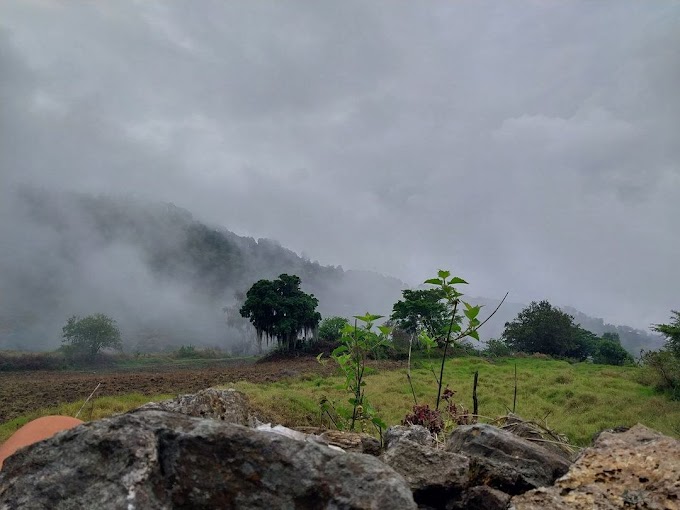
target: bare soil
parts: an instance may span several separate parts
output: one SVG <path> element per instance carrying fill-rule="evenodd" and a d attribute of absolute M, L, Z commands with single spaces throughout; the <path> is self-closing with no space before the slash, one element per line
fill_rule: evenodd
<path fill-rule="evenodd" d="M 154 366 L 135 371 L 114 371 L 110 369 L 98 371 L 36 371 L 0 373 L 0 424 L 38 409 L 52 407 L 62 403 L 85 399 L 100 382 L 97 397 L 134 393 L 146 395 L 187 393 L 213 386 L 226 384 L 242 380 L 259 383 L 264 383 L 309 374 L 331 375 L 337 369 L 330 364 L 323 366 L 314 359 L 305 357 L 256 363 L 240 361 L 224 361 L 201 367 Z M 382 368 L 397 368 L 398 362 L 383 361 L 376 364 Z"/>

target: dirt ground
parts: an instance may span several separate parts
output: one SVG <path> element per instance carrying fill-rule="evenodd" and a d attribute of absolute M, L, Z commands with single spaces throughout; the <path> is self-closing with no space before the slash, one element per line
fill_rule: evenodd
<path fill-rule="evenodd" d="M 261 363 L 228 362 L 202 368 L 157 366 L 137 371 L 100 371 L 96 372 L 48 371 L 14 372 L 0 373 L 0 424 L 38 409 L 55 406 L 61 403 L 85 399 L 94 389 L 101 382 L 97 397 L 130 393 L 140 393 L 145 395 L 183 393 L 192 392 L 212 386 L 243 380 L 254 382 L 269 382 L 310 373 L 329 375 L 336 370 L 332 365 L 322 366 L 313 358 L 299 358 Z M 385 368 L 396 368 L 397 362 L 384 361 L 379 364 Z"/>

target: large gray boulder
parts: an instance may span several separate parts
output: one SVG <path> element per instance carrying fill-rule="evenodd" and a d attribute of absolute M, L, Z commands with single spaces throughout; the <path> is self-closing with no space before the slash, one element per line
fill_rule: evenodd
<path fill-rule="evenodd" d="M 471 485 L 487 485 L 512 495 L 520 494 L 532 489 L 549 485 L 567 472 L 571 464 L 567 459 L 532 442 L 499 428 L 486 424 L 477 424 L 456 427 L 447 443 L 447 451 L 467 456 L 470 460 L 470 471 Z"/>
<path fill-rule="evenodd" d="M 391 468 L 372 456 L 339 452 L 323 446 L 216 420 L 196 418 L 177 413 L 152 410 L 143 410 L 83 425 L 21 450 L 7 460 L 0 474 L 0 509 L 137 509 L 141 510 L 230 508 L 237 509 L 323 509 L 416 508 L 411 492 L 405 480 Z"/>
<path fill-rule="evenodd" d="M 435 438 L 426 428 L 420 425 L 396 425 L 388 428 L 384 435 L 384 439 L 385 447 L 388 449 L 402 439 L 406 439 L 425 446 L 435 446 Z"/>
<path fill-rule="evenodd" d="M 138 410 L 158 410 L 179 413 L 196 417 L 208 418 L 248 426 L 253 424 L 254 418 L 251 414 L 249 403 L 246 395 L 233 389 L 224 389 L 208 388 L 193 394 L 181 395 L 173 399 L 157 402 L 152 402 L 142 405 Z"/>
<path fill-rule="evenodd" d="M 414 495 L 415 502 L 433 508 L 445 508 L 447 502 L 458 498 L 468 483 L 469 460 L 463 456 L 427 446 L 422 445 L 407 439 L 400 439 L 382 455 L 381 459 L 406 479 Z"/>
<path fill-rule="evenodd" d="M 680 509 L 680 441 L 666 436 L 641 425 L 637 425 L 624 433 L 608 432 L 601 433 L 590 448 L 583 451 L 566 476 L 559 479 L 553 487 L 534 490 L 512 499 L 512 507 L 517 510 L 541 510 L 547 508 L 559 510 L 583 510 L 596 508 L 605 510 L 623 508 L 657 509 L 661 510 Z"/>

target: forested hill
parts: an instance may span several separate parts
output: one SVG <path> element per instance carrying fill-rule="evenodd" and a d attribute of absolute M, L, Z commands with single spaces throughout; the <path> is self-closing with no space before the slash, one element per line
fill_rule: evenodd
<path fill-rule="evenodd" d="M 170 204 L 149 203 L 131 198 L 50 193 L 31 190 L 22 193 L 13 206 L 11 228 L 2 224 L 6 242 L 0 253 L 0 289 L 5 301 L 0 309 L 0 348 L 53 347 L 58 344 L 61 328 L 68 316 L 102 312 L 117 319 L 126 337 L 134 343 L 142 341 L 226 345 L 238 331 L 229 331 L 225 324 L 224 307 L 237 306 L 236 296 L 242 295 L 258 279 L 275 277 L 284 272 L 301 276 L 304 290 L 316 294 L 322 315 L 352 315 L 367 312 L 387 314 L 406 284 L 399 280 L 368 272 L 346 271 L 340 267 L 326 266 L 304 259 L 272 240 L 241 237 L 227 230 L 208 226 L 194 219 L 189 212 Z"/>
<path fill-rule="evenodd" d="M 601 336 L 605 332 L 617 333 L 623 346 L 634 356 L 638 356 L 641 350 L 655 350 L 661 348 L 665 342 L 664 338 L 660 335 L 647 332 L 627 326 L 619 326 L 607 323 L 603 319 L 591 317 L 571 307 L 564 307 L 564 311 L 574 317 L 574 322 L 578 324 L 583 328 Z"/>
<path fill-rule="evenodd" d="M 272 240 L 243 237 L 222 228 L 212 227 L 194 219 L 189 212 L 171 204 L 151 203 L 139 199 L 26 190 L 16 195 L 13 204 L 3 203 L 0 221 L 0 348 L 53 348 L 60 344 L 61 329 L 70 315 L 84 316 L 99 311 L 118 320 L 128 348 L 156 349 L 188 343 L 226 347 L 238 343 L 249 329 L 238 317 L 239 300 L 256 280 L 276 278 L 282 272 L 301 276 L 303 289 L 319 298 L 319 310 L 323 316 L 338 315 L 347 317 L 366 312 L 388 315 L 406 285 L 402 281 L 371 272 L 344 270 L 340 267 L 324 266 L 301 257 Z M 569 308 L 580 325 L 598 334 L 608 330 L 619 333 L 623 345 L 633 354 L 638 354 L 640 348 L 657 348 L 661 338 L 631 328 L 610 325 Z M 507 302 L 481 332 L 482 339 L 500 336 L 505 322 L 513 319 L 525 305 Z M 492 311 L 498 301 L 480 298 L 472 301 L 485 305 L 484 312 Z"/>

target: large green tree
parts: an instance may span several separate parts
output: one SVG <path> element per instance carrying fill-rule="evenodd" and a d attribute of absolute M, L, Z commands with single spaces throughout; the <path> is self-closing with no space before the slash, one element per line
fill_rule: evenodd
<path fill-rule="evenodd" d="M 81 319 L 75 316 L 70 317 L 62 330 L 63 334 L 63 343 L 71 352 L 93 358 L 103 349 L 108 348 L 113 348 L 118 349 L 122 348 L 121 337 L 120 332 L 115 322 L 112 318 L 100 313 L 98 313 Z"/>
<path fill-rule="evenodd" d="M 445 334 L 449 321 L 450 313 L 445 300 L 445 295 L 441 287 L 423 290 L 402 290 L 403 299 L 394 304 L 390 320 L 400 329 L 410 334 L 417 334 L 424 329 L 430 337 L 437 338 Z"/>
<path fill-rule="evenodd" d="M 560 357 L 581 357 L 588 352 L 584 347 L 584 342 L 588 341 L 590 335 L 586 335 L 582 329 L 574 325 L 573 317 L 554 307 L 548 301 L 544 300 L 539 302 L 533 302 L 519 313 L 513 321 L 506 323 L 503 337 L 507 344 L 514 350 L 530 353 L 538 352 Z"/>
<path fill-rule="evenodd" d="M 298 346 L 300 335 L 306 337 L 311 332 L 315 331 L 322 316 L 316 311 L 318 300 L 311 294 L 307 294 L 300 289 L 301 279 L 295 275 L 281 274 L 277 280 L 260 280 L 251 287 L 246 294 L 246 301 L 239 311 L 242 316 L 249 319 L 255 328 L 259 339 L 264 336 L 266 340 L 275 339 L 280 347 L 285 347 L 292 351 Z"/>

